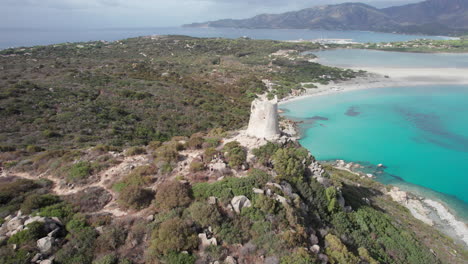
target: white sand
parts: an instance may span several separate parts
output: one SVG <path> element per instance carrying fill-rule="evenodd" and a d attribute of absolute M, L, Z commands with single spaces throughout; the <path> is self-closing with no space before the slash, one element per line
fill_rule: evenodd
<path fill-rule="evenodd" d="M 351 68 L 354 70 L 363 70 L 368 72 L 367 77 L 360 77 L 346 81 L 340 82 L 332 82 L 327 85 L 317 85 L 318 88 L 309 89 L 302 95 L 297 97 L 291 96 L 283 99 L 280 104 L 296 100 L 303 99 L 304 97 L 324 95 L 339 93 L 350 91 L 375 88 L 406 86 L 437 85 L 443 84 L 448 85 L 468 85 L 468 69 L 458 68 L 387 68 L 383 67 L 365 68 Z"/>

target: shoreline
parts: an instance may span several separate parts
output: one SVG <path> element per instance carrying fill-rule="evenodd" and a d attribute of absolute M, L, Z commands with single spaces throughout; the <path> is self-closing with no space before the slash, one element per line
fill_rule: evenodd
<path fill-rule="evenodd" d="M 302 94 L 298 96 L 289 96 L 283 99 L 279 103 L 280 106 L 284 104 L 312 97 L 330 95 L 353 91 L 382 88 L 390 87 L 409 86 L 440 85 L 468 85 L 468 76 L 465 69 L 446 68 L 442 69 L 430 68 L 426 69 L 418 68 L 382 68 L 356 67 L 350 69 L 357 70 L 364 70 L 367 72 L 366 76 L 360 77 L 345 81 L 339 82 L 332 82 L 326 85 L 317 85 L 319 88 L 309 88 Z M 440 199 L 434 199 L 434 197 L 426 196 L 419 191 L 409 190 L 403 187 L 404 191 L 400 190 L 401 186 L 393 188 L 388 194 L 397 202 L 408 209 L 412 215 L 416 218 L 458 241 L 468 248 L 468 223 L 458 217 L 455 209 L 445 202 Z M 299 135 L 299 126 L 296 129 L 296 135 Z M 335 166 L 340 170 L 342 166 Z"/>
<path fill-rule="evenodd" d="M 455 209 L 451 206 L 441 197 L 437 196 L 435 191 L 414 184 L 403 182 L 400 184 L 384 184 L 378 180 L 378 174 L 366 174 L 362 169 L 366 167 L 361 164 L 354 162 L 347 162 L 343 160 L 333 160 L 324 162 L 331 164 L 333 167 L 353 173 L 363 178 L 369 178 L 373 180 L 392 187 L 386 194 L 392 197 L 393 200 L 408 209 L 413 217 L 449 236 L 457 242 L 464 244 L 464 247 L 468 248 L 468 224 L 460 217 Z M 385 169 L 385 165 L 381 164 L 375 167 L 380 168 L 382 173 Z"/>
<path fill-rule="evenodd" d="M 360 90 L 394 87 L 407 86 L 444 85 L 468 85 L 468 69 L 452 68 L 413 68 L 369 67 L 354 67 L 349 68 L 356 71 L 362 70 L 367 72 L 365 76 L 357 77 L 349 80 L 336 82 L 331 82 L 325 85 L 321 84 L 316 84 L 317 88 L 307 88 L 300 96 L 289 96 L 280 100 L 279 105 L 281 105 L 314 96 L 321 96 Z"/>

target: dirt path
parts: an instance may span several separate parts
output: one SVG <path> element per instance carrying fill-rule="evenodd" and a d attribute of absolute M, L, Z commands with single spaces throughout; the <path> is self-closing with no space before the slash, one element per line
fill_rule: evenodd
<path fill-rule="evenodd" d="M 116 217 L 120 217 L 130 215 L 136 215 L 129 212 L 121 210 L 116 202 L 117 194 L 112 188 L 112 183 L 119 179 L 130 172 L 134 168 L 148 163 L 148 158 L 143 155 L 138 156 L 126 157 L 118 165 L 111 167 L 103 171 L 98 174 L 99 181 L 83 186 L 79 186 L 67 185 L 62 179 L 58 179 L 46 173 L 41 174 L 36 176 L 26 172 L 18 172 L 10 173 L 3 169 L 0 177 L 4 177 L 13 176 L 32 180 L 45 179 L 50 180 L 53 184 L 52 192 L 60 196 L 72 195 L 83 191 L 89 188 L 96 187 L 103 188 L 111 194 L 112 200 L 102 209 L 100 211 L 94 212 L 94 214 L 105 213 L 110 213 Z"/>

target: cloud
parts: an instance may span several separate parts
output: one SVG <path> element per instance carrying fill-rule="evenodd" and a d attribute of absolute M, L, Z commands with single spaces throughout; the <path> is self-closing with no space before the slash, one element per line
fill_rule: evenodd
<path fill-rule="evenodd" d="M 104 7 L 122 7 L 131 8 L 146 7 L 153 8 L 158 6 L 171 5 L 179 5 L 182 10 L 188 4 L 202 3 L 206 5 L 226 5 L 249 6 L 257 8 L 261 7 L 269 9 L 273 7 L 291 7 L 295 8 L 300 7 L 310 7 L 318 5 L 331 4 L 346 2 L 346 0 L 273 0 L 266 1 L 264 0 L 237 0 L 235 1 L 229 0 L 150 0 L 1 0 L 0 5 L 5 6 L 39 7 L 61 9 L 90 9 Z M 363 2 L 379 4 L 380 3 L 390 3 L 413 2 L 416 0 L 363 0 Z"/>
<path fill-rule="evenodd" d="M 125 1 L 121 0 L 3 0 L 0 5 L 6 6 L 29 7 L 38 7 L 58 9 L 90 9 L 102 7 L 107 6 L 107 7 L 112 6 L 119 6 Z"/>

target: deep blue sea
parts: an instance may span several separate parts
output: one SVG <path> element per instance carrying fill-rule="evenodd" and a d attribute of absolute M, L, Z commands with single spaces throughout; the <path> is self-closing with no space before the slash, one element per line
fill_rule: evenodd
<path fill-rule="evenodd" d="M 372 42 L 404 41 L 424 38 L 437 39 L 445 39 L 447 37 L 407 35 L 358 31 L 335 31 L 291 29 L 246 29 L 224 28 L 193 28 L 173 27 L 171 28 L 126 28 L 104 29 L 28 29 L 0 28 L 0 49 L 13 47 L 43 45 L 63 43 L 66 42 L 81 42 L 102 40 L 109 41 L 113 41 L 133 37 L 153 35 L 184 35 L 196 37 L 212 37 L 235 38 L 246 36 L 255 39 L 292 40 L 302 39 L 306 40 L 324 38 L 333 38 L 350 39 L 354 41 L 363 43 Z"/>

